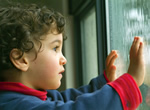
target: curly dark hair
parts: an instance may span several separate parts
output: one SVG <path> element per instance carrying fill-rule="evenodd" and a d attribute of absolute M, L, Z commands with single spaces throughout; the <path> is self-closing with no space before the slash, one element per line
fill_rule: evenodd
<path fill-rule="evenodd" d="M 10 5 L 6 7 L 0 7 L 0 72 L 14 67 L 10 60 L 9 56 L 12 49 L 16 48 L 20 50 L 22 53 L 22 55 L 17 59 L 21 58 L 24 53 L 25 52 L 29 52 L 32 48 L 33 50 L 35 41 L 39 43 L 40 43 L 40 47 L 42 46 L 41 39 L 42 39 L 41 36 L 45 35 L 49 32 L 54 33 L 54 32 L 60 34 L 60 33 L 64 33 L 65 21 L 65 19 L 60 13 L 46 7 L 39 7 L 35 4 L 25 5 L 19 4 L 15 4 L 17 5 Z M 39 49 L 36 53 L 36 55 L 37 55 L 40 49 L 39 47 Z"/>

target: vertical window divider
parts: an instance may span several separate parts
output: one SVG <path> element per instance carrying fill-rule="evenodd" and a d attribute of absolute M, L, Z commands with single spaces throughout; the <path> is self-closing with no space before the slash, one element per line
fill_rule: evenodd
<path fill-rule="evenodd" d="M 99 66 L 98 71 L 99 72 L 97 73 L 102 74 L 105 68 L 105 62 L 107 55 L 107 43 L 106 28 L 106 20 L 105 5 L 105 0 L 96 0 L 96 14 L 97 30 L 97 39 L 98 55 L 98 68 Z"/>
<path fill-rule="evenodd" d="M 109 53 L 111 51 L 110 46 L 110 36 L 109 25 L 110 27 L 109 22 L 109 17 L 108 4 L 108 0 L 106 0 L 105 3 L 105 8 L 106 12 L 105 10 L 106 14 L 106 29 L 107 33 L 106 31 L 107 36 L 106 34 L 107 40 L 107 53 Z"/>

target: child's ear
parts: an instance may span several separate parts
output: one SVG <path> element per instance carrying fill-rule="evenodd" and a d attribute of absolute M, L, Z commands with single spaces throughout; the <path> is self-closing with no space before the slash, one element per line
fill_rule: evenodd
<path fill-rule="evenodd" d="M 21 51 L 17 49 L 13 49 L 12 51 L 11 49 L 10 55 L 10 59 L 12 63 L 13 63 L 15 67 L 22 71 L 27 71 L 29 66 L 29 62 L 27 57 L 24 55 L 20 58 L 18 57 L 21 56 L 22 52 Z"/>

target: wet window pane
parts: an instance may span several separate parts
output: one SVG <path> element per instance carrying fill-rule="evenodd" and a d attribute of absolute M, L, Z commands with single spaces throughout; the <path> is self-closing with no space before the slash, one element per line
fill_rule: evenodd
<path fill-rule="evenodd" d="M 97 64 L 98 66 L 97 53 L 97 45 L 96 28 L 96 21 L 95 8 L 94 8 L 86 14 L 81 21 L 81 29 L 82 45 L 82 54 L 83 70 L 83 82 L 84 84 L 88 84 L 91 79 L 92 78 L 98 75 L 98 69 Z"/>
<path fill-rule="evenodd" d="M 107 27 L 108 45 L 108 54 L 112 49 L 118 50 L 119 56 L 118 60 L 115 62 L 117 66 L 117 76 L 119 76 L 124 73 L 126 73 L 128 68 L 129 62 L 129 50 L 134 37 L 135 36 L 140 36 L 143 38 L 145 46 L 144 55 L 146 63 L 146 75 L 144 83 L 140 88 L 142 93 L 143 99 L 143 103 L 139 106 L 138 110 L 150 110 L 150 7 L 149 9 L 150 4 L 150 0 L 106 0 L 107 23 Z"/>

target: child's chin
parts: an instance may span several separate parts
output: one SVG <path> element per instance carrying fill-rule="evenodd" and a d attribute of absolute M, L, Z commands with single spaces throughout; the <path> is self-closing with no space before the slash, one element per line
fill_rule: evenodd
<path fill-rule="evenodd" d="M 61 80 L 60 83 L 59 83 L 57 88 L 55 89 L 58 89 L 61 85 Z"/>
<path fill-rule="evenodd" d="M 61 85 L 61 80 L 60 83 L 53 87 L 54 88 L 50 88 L 48 89 L 54 90 L 59 89 L 59 88 Z"/>

